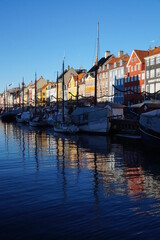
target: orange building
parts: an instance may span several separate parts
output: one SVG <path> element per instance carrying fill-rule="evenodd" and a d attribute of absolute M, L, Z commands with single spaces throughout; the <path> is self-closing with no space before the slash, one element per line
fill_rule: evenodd
<path fill-rule="evenodd" d="M 133 50 L 133 51 L 127 64 L 127 75 L 125 78 L 124 87 L 125 91 L 124 98 L 124 102 L 126 105 L 130 105 L 142 102 L 144 99 L 144 98 L 143 94 L 141 94 L 145 89 L 145 59 L 143 59 L 149 55 L 149 53 L 148 51 L 140 50 Z"/>

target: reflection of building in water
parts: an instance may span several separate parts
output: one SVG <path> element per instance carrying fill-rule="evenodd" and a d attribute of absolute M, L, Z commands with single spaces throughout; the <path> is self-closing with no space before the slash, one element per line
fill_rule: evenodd
<path fill-rule="evenodd" d="M 5 141 L 4 141 L 7 152 L 10 152 L 12 145 L 16 147 L 15 151 L 22 160 L 25 160 L 25 166 L 27 166 L 27 162 L 32 158 L 36 158 L 35 167 L 42 167 L 42 161 L 44 166 L 51 167 L 50 161 L 55 160 L 58 171 L 68 168 L 79 174 L 81 174 L 81 169 L 88 169 L 95 184 L 95 190 L 101 186 L 103 188 L 106 195 L 111 195 L 115 194 L 123 195 L 129 194 L 133 197 L 138 194 L 141 197 L 145 196 L 150 197 L 160 198 L 160 180 L 159 175 L 154 172 L 152 167 L 154 162 L 145 163 L 144 158 L 144 154 L 131 145 L 127 146 L 120 144 L 110 144 L 107 138 L 96 136 L 97 137 L 84 135 L 84 136 L 68 137 L 56 137 L 46 131 L 32 130 L 27 126 L 20 126 L 12 124 L 0 123 L 0 126 L 5 137 Z M 66 175 L 66 181 L 67 179 L 67 173 Z M 143 161 L 144 167 L 142 164 Z"/>

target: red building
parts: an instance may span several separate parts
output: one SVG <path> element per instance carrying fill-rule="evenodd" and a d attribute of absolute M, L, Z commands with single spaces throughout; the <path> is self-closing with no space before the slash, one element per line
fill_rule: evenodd
<path fill-rule="evenodd" d="M 145 60 L 144 58 L 148 56 L 149 52 L 148 51 L 138 50 L 133 50 L 127 65 L 127 74 L 125 78 L 124 87 L 125 92 L 124 95 L 124 103 L 129 106 L 133 104 L 139 103 L 143 101 L 144 100 L 144 96 L 142 92 L 145 90 Z"/>

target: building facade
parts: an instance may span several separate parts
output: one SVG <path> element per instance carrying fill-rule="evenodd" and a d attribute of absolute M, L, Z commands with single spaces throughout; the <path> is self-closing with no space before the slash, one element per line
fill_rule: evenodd
<path fill-rule="evenodd" d="M 145 57 L 149 56 L 148 55 L 148 51 L 138 50 L 133 50 L 129 60 L 127 64 L 127 73 L 125 78 L 124 89 L 125 90 L 124 101 L 125 105 L 131 106 L 130 105 L 139 103 L 143 101 L 144 99 L 144 95 L 143 93 L 145 89 Z"/>
<path fill-rule="evenodd" d="M 160 88 L 160 45 L 159 47 L 155 47 L 153 50 L 149 50 L 149 54 L 145 59 L 145 89 L 147 93 L 150 93 L 152 94 L 157 92 L 154 97 L 156 98 L 157 96 L 160 100 L 160 92 L 159 94 Z M 154 95 L 150 95 L 149 98 Z M 148 95 L 150 94 L 146 94 Z"/>

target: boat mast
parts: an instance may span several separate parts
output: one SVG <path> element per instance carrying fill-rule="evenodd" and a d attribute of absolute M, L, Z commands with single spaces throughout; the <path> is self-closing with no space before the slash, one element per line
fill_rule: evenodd
<path fill-rule="evenodd" d="M 22 97 L 23 95 L 22 102 L 22 109 L 24 112 L 24 78 L 23 76 L 22 85 L 22 95 L 23 93 Z"/>
<path fill-rule="evenodd" d="M 64 124 L 64 57 L 63 60 L 63 71 L 62 84 L 62 120 Z"/>
<path fill-rule="evenodd" d="M 96 56 L 95 71 L 95 93 L 94 104 L 96 107 L 97 101 L 97 77 L 98 63 L 98 52 L 99 38 L 99 21 L 97 24 L 97 49 Z"/>
<path fill-rule="evenodd" d="M 35 114 L 37 111 L 37 75 L 35 71 Z"/>
<path fill-rule="evenodd" d="M 78 103 L 79 91 L 78 79 L 78 75 L 77 78 L 77 90 L 76 103 L 76 104 L 78 108 Z"/>
<path fill-rule="evenodd" d="M 57 109 L 57 114 L 58 112 L 58 70 L 57 73 L 57 95 L 56 104 L 57 106 L 56 105 Z"/>
<path fill-rule="evenodd" d="M 5 105 L 6 105 L 5 101 L 6 95 L 5 97 L 6 93 L 5 88 L 4 90 L 4 112 L 5 110 Z"/>

